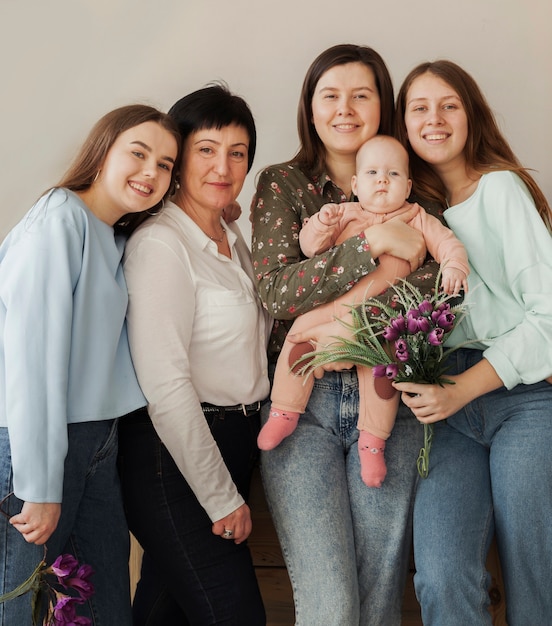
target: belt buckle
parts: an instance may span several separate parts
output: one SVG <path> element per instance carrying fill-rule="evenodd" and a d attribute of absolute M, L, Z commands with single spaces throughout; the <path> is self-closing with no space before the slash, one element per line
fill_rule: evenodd
<path fill-rule="evenodd" d="M 245 416 L 247 417 L 248 413 L 248 411 L 257 412 L 260 410 L 261 401 L 257 401 L 256 403 L 256 407 L 253 407 L 253 405 L 249 405 L 249 409 L 248 410 L 247 405 L 243 404 L 240 406 L 242 406 L 242 410 Z"/>

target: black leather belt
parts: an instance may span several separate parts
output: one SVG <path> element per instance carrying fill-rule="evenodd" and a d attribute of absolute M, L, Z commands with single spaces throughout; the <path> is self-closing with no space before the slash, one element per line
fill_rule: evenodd
<path fill-rule="evenodd" d="M 219 406 L 208 403 L 201 403 L 201 406 L 204 413 L 218 413 L 222 417 L 225 413 L 236 412 L 242 413 L 243 415 L 247 416 L 260 411 L 262 403 L 260 400 L 251 404 L 241 404 L 230 406 Z"/>

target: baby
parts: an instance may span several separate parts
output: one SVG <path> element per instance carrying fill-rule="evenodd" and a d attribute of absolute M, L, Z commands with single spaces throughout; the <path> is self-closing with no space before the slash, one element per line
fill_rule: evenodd
<path fill-rule="evenodd" d="M 464 247 L 448 228 L 418 205 L 406 202 L 411 190 L 408 156 L 401 144 L 391 137 L 379 135 L 366 142 L 357 153 L 356 174 L 352 179 L 352 189 L 359 201 L 340 204 L 327 204 L 302 227 L 300 234 L 301 249 L 307 257 L 312 257 L 351 237 L 356 236 L 372 225 L 383 222 L 416 208 L 416 215 L 406 223 L 423 234 L 428 251 L 440 263 L 442 270 L 441 288 L 448 294 L 458 294 L 461 289 L 467 292 L 468 261 Z M 358 443 L 362 479 L 368 487 L 381 487 L 387 472 L 384 456 L 385 442 L 390 435 L 398 408 L 399 396 L 386 379 L 373 379 L 372 368 L 357 367 L 360 395 L 358 428 L 360 432 Z M 271 450 L 295 430 L 300 414 L 304 412 L 314 383 L 312 375 L 307 378 L 297 376 L 289 369 L 298 357 L 297 345 L 286 340 L 279 356 L 274 377 L 269 418 L 259 434 L 258 443 L 260 450 Z M 357 282 L 353 288 L 332 302 L 320 306 L 296 319 L 289 333 L 302 332 L 316 325 L 343 317 L 350 312 L 350 305 L 359 304 L 367 297 L 376 296 L 410 273 L 409 262 L 387 255 L 381 255 L 375 270 Z"/>

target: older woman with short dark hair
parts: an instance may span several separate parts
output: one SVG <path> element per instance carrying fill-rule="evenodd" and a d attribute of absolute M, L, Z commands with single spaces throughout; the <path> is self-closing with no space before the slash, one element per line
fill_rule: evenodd
<path fill-rule="evenodd" d="M 129 526 L 146 552 L 133 607 L 135 624 L 226 624 L 258 626 L 265 624 L 265 613 L 246 540 L 252 529 L 250 510 L 246 503 L 252 469 L 256 459 L 260 404 L 268 394 L 266 343 L 268 324 L 255 290 L 249 249 L 235 223 L 225 223 L 222 211 L 236 200 L 254 158 L 256 135 L 252 114 L 243 99 L 230 93 L 224 86 L 212 85 L 192 93 L 178 101 L 169 112 L 178 125 L 183 141 L 183 158 L 173 199 L 159 215 L 150 218 L 133 233 L 126 248 L 124 267 L 129 290 L 128 326 L 132 357 L 148 406 L 121 423 L 121 473 Z"/>

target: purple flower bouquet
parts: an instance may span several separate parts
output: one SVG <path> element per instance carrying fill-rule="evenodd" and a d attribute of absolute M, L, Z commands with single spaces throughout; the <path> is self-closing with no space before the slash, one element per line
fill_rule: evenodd
<path fill-rule="evenodd" d="M 58 556 L 51 566 L 46 566 L 46 548 L 44 557 L 27 580 L 10 592 L 0 596 L 0 603 L 5 602 L 32 591 L 33 625 L 37 624 L 42 612 L 42 604 L 44 597 L 48 603 L 43 620 L 42 626 L 91 626 L 90 618 L 76 615 L 76 607 L 85 602 L 94 594 L 94 587 L 90 580 L 94 572 L 90 566 L 85 564 L 80 565 L 72 555 L 66 554 Z"/>
<path fill-rule="evenodd" d="M 396 295 L 390 305 L 381 303 L 377 298 L 368 298 L 360 305 L 351 306 L 352 323 L 340 320 L 349 332 L 350 337 L 335 337 L 336 342 L 304 355 L 293 367 L 300 374 L 309 374 L 317 367 L 336 362 L 348 362 L 356 365 L 372 367 L 374 377 L 386 377 L 392 381 L 437 384 L 453 384 L 446 376 L 446 357 L 458 347 L 445 349 L 444 344 L 457 323 L 466 312 L 463 304 L 450 305 L 452 300 L 458 301 L 458 296 L 450 296 L 439 292 L 440 272 L 431 294 L 424 294 L 404 279 L 393 287 Z M 433 434 L 433 424 L 424 424 L 424 443 L 417 461 L 418 472 L 423 478 L 427 477 L 429 469 L 429 455 Z"/>

